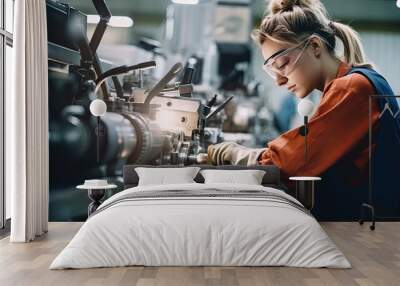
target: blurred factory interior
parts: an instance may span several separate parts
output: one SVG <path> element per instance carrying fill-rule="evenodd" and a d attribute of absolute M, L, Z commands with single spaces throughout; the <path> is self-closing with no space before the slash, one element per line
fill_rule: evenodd
<path fill-rule="evenodd" d="M 229 0 L 225 1 L 198 0 L 189 5 L 178 1 L 130 0 L 106 1 L 74 0 L 52 1 L 47 0 L 47 15 L 49 50 L 50 221 L 68 221 L 81 220 L 86 218 L 87 194 L 75 191 L 75 186 L 87 178 L 107 177 L 112 183 L 121 184 L 122 166 L 128 163 L 186 165 L 196 162 L 196 155 L 205 151 L 208 145 L 224 141 L 233 141 L 248 147 L 262 147 L 282 133 L 301 124 L 301 118 L 296 114 L 297 99 L 284 88 L 278 88 L 262 69 L 262 56 L 250 36 L 252 30 L 258 25 L 265 10 L 266 1 Z M 396 93 L 400 93 L 400 12 L 395 1 L 375 0 L 323 0 L 332 18 L 351 25 L 359 32 L 367 55 L 386 78 Z M 107 112 L 103 115 L 99 105 L 90 114 L 89 103 L 97 97 L 102 98 L 107 104 Z M 316 92 L 310 96 L 317 103 L 320 95 Z M 98 77 L 93 81 L 91 64 Z M 105 27 L 99 19 L 111 20 Z M 96 120 L 93 112 L 99 112 Z M 115 18 L 108 19 L 109 13 Z"/>

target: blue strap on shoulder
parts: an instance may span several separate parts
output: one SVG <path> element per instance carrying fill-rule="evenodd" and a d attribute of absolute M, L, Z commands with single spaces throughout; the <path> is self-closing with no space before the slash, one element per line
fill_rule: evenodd
<path fill-rule="evenodd" d="M 358 73 L 363 75 L 371 82 L 374 87 L 376 91 L 376 95 L 394 95 L 394 93 L 390 86 L 384 77 L 371 68 L 363 67 L 357 67 L 349 70 L 347 74 Z M 387 102 L 388 103 L 392 112 L 394 113 L 398 112 L 399 108 L 397 100 L 393 96 L 384 100 L 379 100 L 379 105 L 382 112 L 385 108 Z M 400 121 L 400 115 L 399 113 L 395 120 L 398 127 L 399 127 Z"/>

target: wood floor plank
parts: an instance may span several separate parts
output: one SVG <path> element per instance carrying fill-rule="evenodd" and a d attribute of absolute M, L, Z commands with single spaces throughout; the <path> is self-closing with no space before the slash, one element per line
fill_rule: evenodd
<path fill-rule="evenodd" d="M 49 223 L 49 233 L 31 243 L 10 243 L 8 238 L 0 240 L 0 286 L 6 286 L 44 286 L 49 285 L 64 286 L 82 285 L 86 286 L 97 285 L 172 286 L 190 285 L 197 286 L 214 286 L 218 285 L 239 286 L 293 285 L 316 286 L 322 285 L 371 286 L 397 286 L 400 272 L 400 222 L 378 222 L 375 231 L 370 231 L 367 225 L 360 226 L 356 223 L 339 222 L 321 224 L 329 236 L 350 261 L 352 265 L 352 269 L 317 269 L 286 267 L 145 267 L 141 266 L 85 269 L 79 270 L 48 270 L 49 265 L 58 253 L 65 247 L 82 225 L 81 223 Z"/>

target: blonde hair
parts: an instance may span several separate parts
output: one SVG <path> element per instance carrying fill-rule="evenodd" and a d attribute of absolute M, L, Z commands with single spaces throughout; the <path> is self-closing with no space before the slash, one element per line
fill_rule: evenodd
<path fill-rule="evenodd" d="M 323 4 L 318 0 L 270 0 L 267 10 L 258 29 L 254 30 L 252 34 L 253 39 L 262 45 L 267 38 L 280 42 L 299 43 L 312 34 L 317 34 L 327 42 L 326 48 L 333 54 L 335 54 L 336 42 L 336 37 L 341 40 L 343 47 L 343 61 L 353 66 L 371 66 L 373 65 L 365 63 L 365 57 L 361 41 L 357 32 L 349 26 L 341 23 L 331 21 Z"/>

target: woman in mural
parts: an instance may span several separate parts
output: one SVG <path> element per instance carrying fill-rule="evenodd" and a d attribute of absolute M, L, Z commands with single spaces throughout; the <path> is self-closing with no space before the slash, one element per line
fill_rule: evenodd
<path fill-rule="evenodd" d="M 330 20 L 324 7 L 319 0 L 272 0 L 269 5 L 268 13 L 263 19 L 258 30 L 254 31 L 254 37 L 260 46 L 264 60 L 264 69 L 275 81 L 277 85 L 284 86 L 299 98 L 304 98 L 315 89 L 322 91 L 322 98 L 313 115 L 309 120 L 308 133 L 309 147 L 307 165 L 304 159 L 304 138 L 300 133 L 298 128 L 290 130 L 268 143 L 265 148 L 246 148 L 231 141 L 208 146 L 209 161 L 214 164 L 253 165 L 274 164 L 281 169 L 283 179 L 287 183 L 288 176 L 319 176 L 323 177 L 320 192 L 317 196 L 314 212 L 320 219 L 355 219 L 359 214 L 359 205 L 366 200 L 367 191 L 369 155 L 369 96 L 375 94 L 394 94 L 384 78 L 376 72 L 370 64 L 366 63 L 362 45 L 356 32 L 347 25 Z M 400 214 L 400 200 L 398 195 L 393 193 L 388 182 L 396 163 L 388 163 L 387 158 L 399 159 L 400 143 L 400 117 L 380 116 L 386 102 L 394 113 L 398 108 L 396 100 L 371 100 L 371 115 L 374 137 L 372 148 L 375 156 L 377 145 L 381 150 L 373 169 L 385 169 L 375 181 L 380 190 L 376 190 L 381 209 L 386 214 Z M 338 39 L 343 44 L 343 55 L 337 55 Z M 397 195 L 397 202 L 390 194 Z M 386 132 L 384 136 L 378 135 L 382 131 Z"/>

